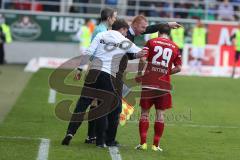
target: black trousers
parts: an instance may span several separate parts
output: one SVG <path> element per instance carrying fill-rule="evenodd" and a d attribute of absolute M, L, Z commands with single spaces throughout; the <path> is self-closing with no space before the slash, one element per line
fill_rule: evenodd
<path fill-rule="evenodd" d="M 122 90 L 120 86 L 120 90 L 118 87 L 117 92 L 119 97 L 119 101 L 118 105 L 117 105 L 115 110 L 108 116 L 108 121 L 113 122 L 109 124 L 108 123 L 108 127 L 106 131 L 106 142 L 111 142 L 115 141 L 117 131 L 120 118 L 120 114 L 122 110 Z M 92 120 L 89 120 L 88 123 L 88 133 L 87 133 L 89 138 L 93 138 L 96 137 L 96 119 Z M 96 106 L 90 106 L 90 110 L 96 109 L 95 108 Z M 116 81 L 120 84 L 123 83 L 120 81 Z M 116 84 L 115 86 L 117 86 Z"/>
<path fill-rule="evenodd" d="M 114 86 L 119 98 L 119 102 L 112 114 L 109 115 L 108 120 L 109 121 L 113 123 L 109 124 L 106 133 L 106 141 L 109 142 L 115 141 L 116 135 L 120 117 L 120 114 L 122 110 L 122 96 L 123 82 L 122 80 L 123 74 L 127 66 L 128 60 L 129 59 L 135 59 L 131 56 L 133 56 L 133 54 L 126 54 L 122 59 L 119 66 L 120 67 L 116 77 L 116 81 L 114 81 Z M 96 120 L 90 120 L 92 121 L 88 121 L 88 137 L 90 138 L 94 138 L 96 135 Z M 90 110 L 92 110 L 96 107 L 91 105 Z"/>
<path fill-rule="evenodd" d="M 4 64 L 5 55 L 4 51 L 4 47 L 3 43 L 0 43 L 0 64 Z"/>
<path fill-rule="evenodd" d="M 119 101 L 118 105 L 116 107 L 112 113 L 108 115 L 108 121 L 112 122 L 108 124 L 108 127 L 106 131 L 106 142 L 111 142 L 115 141 L 116 136 L 119 123 L 120 118 L 120 114 L 122 110 L 122 91 L 123 83 L 121 79 L 120 77 L 120 79 L 116 79 L 114 86 L 118 95 Z M 89 120 L 88 123 L 88 136 L 89 138 L 93 138 L 96 137 L 96 125 L 97 121 L 96 119 L 94 120 Z M 90 106 L 90 110 L 96 109 L 95 108 L 96 106 Z"/>
<path fill-rule="evenodd" d="M 98 98 L 98 106 L 90 111 L 88 114 L 88 120 L 92 120 L 96 119 L 96 127 L 97 145 L 105 143 L 105 140 L 110 141 L 115 138 L 117 132 L 117 128 L 119 119 L 119 115 L 121 111 L 118 106 L 121 106 L 121 99 L 118 95 L 118 93 L 115 86 L 116 82 L 116 78 L 107 73 L 101 71 L 95 70 L 90 70 L 86 78 L 84 86 L 82 90 L 81 96 L 78 101 L 70 122 L 68 126 L 67 134 L 71 134 L 74 135 L 82 123 L 84 119 L 85 113 L 88 107 L 92 102 L 93 99 Z M 107 138 L 106 136 L 107 133 Z"/>

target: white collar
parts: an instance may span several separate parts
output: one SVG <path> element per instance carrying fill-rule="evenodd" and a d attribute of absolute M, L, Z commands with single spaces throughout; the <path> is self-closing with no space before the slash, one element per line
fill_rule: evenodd
<path fill-rule="evenodd" d="M 132 27 L 130 25 L 129 29 L 129 33 L 130 31 L 131 35 L 135 36 L 135 33 Z"/>
<path fill-rule="evenodd" d="M 107 31 L 113 32 L 119 36 L 121 36 L 119 35 L 123 36 L 119 31 L 113 30 L 109 30 Z"/>

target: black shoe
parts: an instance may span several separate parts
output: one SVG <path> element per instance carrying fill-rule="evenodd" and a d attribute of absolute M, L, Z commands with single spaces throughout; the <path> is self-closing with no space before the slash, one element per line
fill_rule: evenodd
<path fill-rule="evenodd" d="M 95 144 L 96 142 L 96 137 L 90 138 L 89 137 L 85 139 L 85 143 L 88 144 Z"/>
<path fill-rule="evenodd" d="M 106 145 L 109 147 L 120 147 L 120 145 L 118 141 L 112 141 L 110 142 L 106 142 Z"/>
<path fill-rule="evenodd" d="M 106 148 L 107 147 L 106 144 L 97 144 L 96 147 L 99 148 Z"/>
<path fill-rule="evenodd" d="M 66 135 L 64 139 L 63 139 L 61 144 L 64 145 L 69 145 L 71 140 L 73 136 L 74 135 L 69 134 L 67 135 Z"/>

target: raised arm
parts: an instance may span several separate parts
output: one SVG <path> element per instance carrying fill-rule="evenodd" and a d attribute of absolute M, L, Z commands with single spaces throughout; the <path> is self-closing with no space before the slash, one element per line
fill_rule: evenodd
<path fill-rule="evenodd" d="M 147 25 L 146 31 L 143 33 L 141 34 L 149 34 L 154 33 L 159 31 L 159 29 L 166 25 L 169 25 L 166 23 L 159 23 L 157 24 L 152 25 L 148 26 Z"/>
<path fill-rule="evenodd" d="M 181 25 L 176 22 L 169 22 L 165 23 L 160 23 L 153 25 L 151 25 L 147 27 L 145 32 L 141 34 L 149 34 L 157 32 L 164 26 L 167 25 L 169 25 L 170 28 L 175 29 L 183 26 L 181 26 Z"/>

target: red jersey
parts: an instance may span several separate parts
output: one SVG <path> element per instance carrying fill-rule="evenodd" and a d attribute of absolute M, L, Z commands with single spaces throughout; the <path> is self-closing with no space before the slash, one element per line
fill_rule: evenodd
<path fill-rule="evenodd" d="M 169 39 L 165 38 L 157 37 L 159 38 L 155 38 L 148 41 L 143 49 L 148 51 L 147 58 L 148 63 L 143 77 L 142 84 L 143 88 L 149 88 L 167 90 L 171 90 L 170 80 L 170 76 L 173 65 L 181 65 L 181 55 L 178 48 L 176 44 Z"/>

